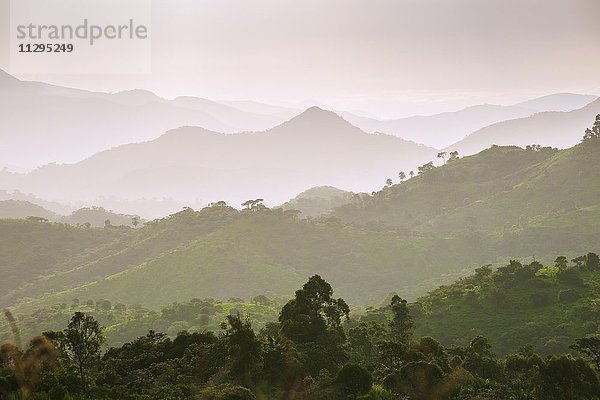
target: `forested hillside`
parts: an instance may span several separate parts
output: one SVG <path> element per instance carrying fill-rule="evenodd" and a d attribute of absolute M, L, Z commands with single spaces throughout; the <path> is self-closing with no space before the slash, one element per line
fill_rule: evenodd
<path fill-rule="evenodd" d="M 565 151 L 529 145 L 527 149 L 494 146 L 476 155 L 448 161 L 442 168 L 425 164 L 414 178 L 400 184 L 393 185 L 371 196 L 365 196 L 349 205 L 342 206 L 333 211 L 333 215 L 344 220 L 361 224 L 377 223 L 392 229 L 430 235 L 463 234 L 469 232 L 493 232 L 500 234 L 533 226 L 540 227 L 559 219 L 563 227 L 579 225 L 578 214 L 585 213 L 589 224 L 598 222 L 597 207 L 600 203 L 600 173 L 593 165 L 600 155 L 600 142 L 592 139 Z"/>
<path fill-rule="evenodd" d="M 538 262 L 523 265 L 516 260 L 494 271 L 486 266 L 477 269 L 475 274 L 452 285 L 442 287 L 419 299 L 411 308 L 416 321 L 416 332 L 420 335 L 434 336 L 447 345 L 465 345 L 469 336 L 482 335 L 488 337 L 498 351 L 504 354 L 519 346 L 533 345 L 536 351 L 546 354 L 566 352 L 575 338 L 598 332 L 600 328 L 600 267 L 597 254 L 589 253 L 569 261 L 563 255 L 556 258 L 555 265 L 545 266 Z"/>
<path fill-rule="evenodd" d="M 101 299 L 156 308 L 178 301 L 209 297 L 224 299 L 234 296 L 248 298 L 261 294 L 284 296 L 311 274 L 320 273 L 337 286 L 341 294 L 354 304 L 376 304 L 390 292 L 399 290 L 411 301 L 442 284 L 449 283 L 486 263 L 500 265 L 512 258 L 532 258 L 550 262 L 557 252 L 572 257 L 600 246 L 596 228 L 600 222 L 600 179 L 592 163 L 600 154 L 600 146 L 595 139 L 563 151 L 534 146 L 524 149 L 513 147 L 494 147 L 477 155 L 449 161 L 444 167 L 422 169 L 421 174 L 400 184 L 389 186 L 373 195 L 362 195 L 352 203 L 335 209 L 331 217 L 302 221 L 294 210 L 267 209 L 260 199 L 246 202 L 241 212 L 219 201 L 200 211 L 188 209 L 163 219 L 152 221 L 137 229 L 108 226 L 102 229 L 66 226 L 35 221 L 4 221 L 2 225 L 8 275 L 0 302 L 8 306 L 20 301 L 27 311 L 43 305 L 69 302 L 74 298 Z M 31 255 L 22 237 L 21 230 L 39 243 L 38 264 L 25 262 Z M 61 234 L 71 237 L 68 245 L 51 246 L 52 236 Z"/>
<path fill-rule="evenodd" d="M 425 400 L 432 399 L 465 400 L 481 399 L 496 400 L 518 399 L 545 400 L 598 400 L 600 391 L 598 348 L 600 337 L 597 333 L 573 339 L 566 353 L 543 357 L 530 345 L 503 350 L 504 357 L 497 356 L 494 340 L 474 332 L 462 337 L 461 344 L 449 347 L 435 338 L 415 332 L 414 307 L 395 294 L 385 307 L 361 317 L 353 315 L 344 299 L 335 297 L 332 286 L 318 275 L 313 275 L 282 307 L 277 320 L 257 331 L 252 319 L 256 315 L 248 308 L 232 310 L 225 316 L 219 332 L 183 330 L 175 334 L 174 327 L 184 327 L 184 321 L 170 328 L 170 335 L 152 330 L 121 346 L 104 347 L 106 336 L 111 334 L 90 314 L 77 310 L 63 326 L 45 332 L 25 345 L 21 345 L 17 322 L 10 312 L 5 312 L 16 344 L 3 344 L 0 353 L 0 395 L 51 399 L 96 399 L 113 398 L 137 400 L 147 399 L 212 400 L 300 399 Z M 206 301 L 197 300 L 167 308 L 152 322 L 173 320 L 203 310 L 200 315 L 207 316 L 225 308 Z M 518 266 L 514 264 L 495 273 L 482 269 L 473 277 L 458 284 L 477 283 L 490 279 L 504 284 L 521 275 L 541 272 L 536 265 Z M 584 268 L 597 274 L 598 257 L 588 255 L 574 268 L 565 267 L 563 259 L 559 258 L 559 275 Z M 96 308 L 110 309 L 104 300 L 96 304 Z M 542 325 L 534 331 L 539 335 L 546 334 Z M 462 323 L 448 318 L 445 323 Z M 573 282 L 573 274 L 565 282 Z"/>

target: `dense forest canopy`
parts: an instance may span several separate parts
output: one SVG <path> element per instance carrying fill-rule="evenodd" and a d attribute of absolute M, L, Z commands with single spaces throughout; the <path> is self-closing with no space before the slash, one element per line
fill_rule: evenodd
<path fill-rule="evenodd" d="M 492 341 L 482 335 L 476 335 L 463 345 L 445 346 L 432 336 L 416 336 L 411 306 L 396 294 L 386 306 L 353 319 L 345 300 L 333 297 L 333 287 L 316 274 L 310 278 L 282 308 L 277 322 L 269 322 L 257 333 L 248 317 L 238 312 L 226 315 L 218 331 L 181 331 L 173 337 L 153 330 L 121 346 L 106 349 L 104 329 L 91 314 L 75 312 L 64 329 L 43 332 L 22 348 L 16 344 L 4 344 L 0 349 L 0 395 L 11 398 L 56 399 L 268 399 L 468 399 L 597 399 L 600 392 L 599 363 L 600 337 L 597 333 L 574 339 L 567 353 L 542 356 L 529 344 L 513 349 L 500 358 L 496 353 Z M 512 264 L 494 273 L 484 268 L 461 284 L 472 284 L 487 279 L 505 283 L 527 274 L 535 274 L 542 269 L 539 265 L 524 266 Z M 597 256 L 590 255 L 573 267 L 557 267 L 559 276 L 567 271 L 592 270 L 598 275 Z M 6 314 L 19 344 L 18 325 L 8 310 Z"/>

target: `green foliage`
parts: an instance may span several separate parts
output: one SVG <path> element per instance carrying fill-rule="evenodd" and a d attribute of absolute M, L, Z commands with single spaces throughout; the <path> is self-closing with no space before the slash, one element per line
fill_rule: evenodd
<path fill-rule="evenodd" d="M 396 295 L 383 310 L 372 310 L 346 334 L 342 318 L 348 315 L 342 299 L 334 299 L 332 287 L 320 277 L 314 275 L 281 310 L 287 316 L 276 326 L 269 326 L 256 335 L 247 319 L 236 313 L 225 316 L 220 336 L 210 332 L 180 332 L 175 338 L 153 331 L 121 346 L 109 348 L 100 355 L 101 329 L 97 321 L 87 315 L 75 313 L 65 330 L 47 333 L 56 343 L 60 356 L 57 360 L 55 347 L 44 336 L 34 340 L 25 352 L 12 345 L 3 345 L 0 351 L 0 397 L 10 399 L 92 399 L 147 400 L 156 399 L 179 400 L 208 399 L 223 400 L 282 399 L 341 400 L 345 399 L 380 400 L 403 399 L 419 400 L 514 399 L 536 400 L 555 399 L 598 399 L 600 384 L 597 373 L 586 361 L 567 354 L 557 354 L 545 359 L 536 354 L 532 346 L 525 346 L 503 358 L 497 357 L 486 336 L 476 335 L 467 346 L 446 347 L 436 339 L 426 336 L 410 342 L 388 340 L 398 337 L 397 327 L 405 327 L 411 308 Z M 475 275 L 465 280 L 484 288 L 484 281 L 495 282 L 496 274 L 502 274 L 502 284 L 511 287 L 516 283 L 506 274 L 519 274 L 521 269 L 533 267 L 513 262 L 504 271 L 492 272 L 486 267 L 478 269 Z M 300 320 L 314 318 L 313 325 L 325 329 L 307 330 L 317 336 L 301 335 L 302 342 L 295 342 L 285 336 L 285 324 L 291 319 Z M 595 360 L 598 341 L 594 335 L 577 339 L 572 348 Z M 85 382 L 79 382 L 78 359 L 94 361 L 86 364 Z M 184 307 L 175 306 L 164 314 L 175 319 L 178 312 L 188 313 L 190 304 Z M 346 349 L 356 362 L 347 362 Z M 392 352 L 397 362 L 386 363 Z"/>
<path fill-rule="evenodd" d="M 596 368 L 600 373 L 600 334 L 594 334 L 582 338 L 578 338 L 575 342 L 575 344 L 571 346 L 572 349 L 577 351 L 587 357 L 589 357 L 591 361 L 595 363 Z"/>
<path fill-rule="evenodd" d="M 415 334 L 420 335 L 432 335 L 447 345 L 467 345 L 463 338 L 479 334 L 486 336 L 500 354 L 506 354 L 516 347 L 532 344 L 538 352 L 545 354 L 569 351 L 569 347 L 576 339 L 595 332 L 599 329 L 600 307 L 596 300 L 600 294 L 600 273 L 585 266 L 568 265 L 563 269 L 548 274 L 549 269 L 536 262 L 524 265 L 513 260 L 509 264 L 494 271 L 484 268 L 452 285 L 442 287 L 421 298 L 412 306 L 419 311 L 413 313 L 415 321 Z M 470 299 L 472 293 L 477 299 L 476 304 Z"/>
<path fill-rule="evenodd" d="M 591 129 L 587 128 L 583 137 L 582 142 L 586 143 L 587 142 L 593 142 L 599 138 L 600 138 L 600 114 L 596 116 L 594 123 Z"/>
<path fill-rule="evenodd" d="M 301 343 L 323 341 L 331 341 L 335 343 L 338 339 L 338 335 L 342 334 L 341 327 L 342 317 L 349 317 L 349 308 L 343 299 L 336 299 L 332 297 L 333 291 L 330 284 L 323 280 L 318 274 L 309 279 L 300 290 L 296 291 L 295 298 L 291 300 L 283 307 L 279 320 L 281 324 L 281 334 L 296 342 Z"/>
<path fill-rule="evenodd" d="M 89 382 L 99 364 L 101 353 L 101 347 L 105 341 L 100 324 L 91 316 L 80 312 L 76 312 L 71 319 L 66 329 L 62 331 L 44 333 L 44 335 L 54 342 L 59 350 L 64 362 L 73 364 L 77 370 L 80 381 L 83 394 L 87 393 Z"/>
<path fill-rule="evenodd" d="M 407 306 L 407 301 L 396 295 L 392 296 L 390 308 L 392 315 L 392 320 L 389 322 L 392 340 L 394 340 L 407 345 L 411 339 L 414 327 L 414 323 Z"/>
<path fill-rule="evenodd" d="M 372 377 L 369 371 L 358 365 L 354 364 L 346 364 L 339 371 L 336 378 L 336 383 L 341 387 L 343 391 L 350 394 L 354 400 L 360 394 L 366 393 L 371 389 L 372 383 Z"/>

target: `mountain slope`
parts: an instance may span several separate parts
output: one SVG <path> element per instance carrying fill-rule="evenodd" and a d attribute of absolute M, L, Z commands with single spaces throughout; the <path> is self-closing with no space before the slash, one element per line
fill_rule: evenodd
<path fill-rule="evenodd" d="M 595 206 L 600 203 L 600 177 L 598 172 L 592 168 L 595 159 L 600 156 L 600 145 L 595 142 L 579 144 L 573 148 L 561 151 L 545 148 L 538 150 L 526 150 L 515 147 L 493 147 L 478 154 L 453 161 L 442 167 L 433 169 L 402 184 L 385 189 L 374 196 L 363 196 L 361 200 L 334 210 L 333 215 L 348 221 L 359 223 L 377 222 L 397 229 L 437 235 L 465 234 L 471 232 L 500 232 L 528 225 L 533 221 L 565 214 L 577 209 Z"/>
<path fill-rule="evenodd" d="M 447 149 L 466 155 L 477 153 L 493 144 L 500 145 L 515 145 L 523 147 L 530 144 L 537 144 L 560 148 L 567 148 L 573 146 L 580 141 L 584 131 L 597 114 L 600 114 L 600 98 L 582 108 L 568 112 L 543 112 L 524 118 L 500 122 L 474 132 L 465 138 L 451 145 Z"/>
<path fill-rule="evenodd" d="M 352 123 L 368 132 L 382 132 L 395 135 L 403 138 L 434 147 L 440 148 L 448 146 L 462 139 L 473 132 L 493 124 L 503 121 L 527 117 L 538 112 L 549 111 L 570 111 L 581 108 L 597 99 L 597 96 L 582 95 L 565 93 L 566 94 L 556 94 L 535 99 L 509 106 L 492 105 L 488 104 L 473 106 L 454 112 L 449 112 L 428 116 L 416 116 L 393 120 L 380 121 L 348 114 L 342 114 Z M 518 144 L 516 143 L 501 143 L 505 144 Z"/>
<path fill-rule="evenodd" d="M 479 105 L 470 107 L 454 112 L 449 112 L 428 116 L 415 116 L 394 120 L 381 121 L 363 117 L 346 115 L 349 121 L 368 132 L 383 132 L 437 148 L 441 148 L 451 144 L 461 139 L 470 133 L 479 129 L 497 122 L 531 115 L 533 111 L 524 107 L 489 105 Z"/>
<path fill-rule="evenodd" d="M 219 134 L 199 128 L 185 127 L 171 131 L 153 141 L 126 145 L 103 152 L 74 165 L 49 165 L 24 175 L 0 173 L 0 185 L 51 199 L 92 199 L 99 196 L 113 196 L 125 198 L 153 198 L 169 197 L 191 200 L 200 198 L 207 202 L 221 199 L 237 205 L 249 198 L 264 198 L 273 203 L 281 203 L 306 188 L 326 184 L 358 191 L 371 191 L 374 183 L 396 175 L 399 169 L 412 168 L 435 155 L 435 150 L 388 135 L 373 135 L 365 133 L 333 113 L 313 107 L 289 121 L 263 133 Z"/>
<path fill-rule="evenodd" d="M 1 232 L 7 253 L 3 257 L 9 271 L 13 271 L 12 283 L 0 298 L 2 306 L 22 302 L 20 308 L 31 311 L 41 306 L 69 302 L 74 298 L 97 300 L 103 298 L 128 304 L 140 304 L 155 308 L 177 301 L 201 298 L 251 297 L 260 294 L 283 296 L 312 274 L 319 273 L 338 288 L 341 295 L 356 304 L 375 304 L 390 292 L 399 291 L 407 298 L 414 299 L 441 284 L 448 283 L 481 265 L 502 263 L 512 258 L 548 259 L 558 253 L 573 257 L 600 246 L 597 230 L 600 220 L 600 185 L 594 162 L 600 153 L 600 144 L 596 141 L 561 151 L 551 149 L 525 150 L 514 147 L 495 147 L 477 155 L 454 161 L 401 184 L 386 188 L 373 196 L 362 195 L 361 200 L 334 210 L 332 218 L 302 220 L 280 209 L 252 208 L 241 212 L 220 203 L 196 212 L 188 209 L 164 219 L 150 222 L 138 229 L 121 228 L 87 229 L 29 222 L 5 221 Z M 28 228 L 34 231 L 34 243 L 49 253 L 40 253 L 45 261 L 34 268 L 22 260 L 32 253 L 21 235 Z M 53 238 L 55 230 L 71 236 L 74 247 L 55 251 L 45 238 Z M 303 130 L 285 129 L 285 133 L 293 136 L 302 135 Z M 87 241 L 76 240 L 79 231 Z M 15 281 L 23 267 L 24 278 Z M 99 241 L 90 243 L 88 238 L 97 236 Z M 331 120 L 332 127 L 342 122 Z"/>
<path fill-rule="evenodd" d="M 533 99 L 516 104 L 515 106 L 535 110 L 536 112 L 553 111 L 569 112 L 583 107 L 598 99 L 598 96 L 590 95 L 584 95 L 568 93 L 559 93 Z"/>
<path fill-rule="evenodd" d="M 437 337 L 445 346 L 464 345 L 474 336 L 481 335 L 487 337 L 500 354 L 505 354 L 520 346 L 533 345 L 535 350 L 544 354 L 567 351 L 576 339 L 598 331 L 600 316 L 597 300 L 600 295 L 600 270 L 590 270 L 584 266 L 580 267 L 571 264 L 568 270 L 559 272 L 557 268 L 545 267 L 536 262 L 526 266 L 515 261 L 494 271 L 488 268 L 480 268 L 477 273 L 451 285 L 442 287 L 419 299 L 411 308 L 416 321 L 416 334 Z"/>
<path fill-rule="evenodd" d="M 128 143 L 154 139 L 169 129 L 190 125 L 227 133 L 249 130 L 261 130 L 270 128 L 285 120 L 284 116 L 256 114 L 242 111 L 230 106 L 192 97 L 180 98 L 170 101 L 144 90 L 134 90 L 110 94 L 67 88 L 36 82 L 21 81 L 0 70 L 0 140 L 3 144 L 0 148 L 0 158 L 3 163 L 33 168 L 52 162 L 76 162 L 97 152 Z"/>
<path fill-rule="evenodd" d="M 58 216 L 55 213 L 40 206 L 27 201 L 17 200 L 0 200 L 0 219 L 21 219 L 29 217 L 38 217 L 53 220 Z"/>

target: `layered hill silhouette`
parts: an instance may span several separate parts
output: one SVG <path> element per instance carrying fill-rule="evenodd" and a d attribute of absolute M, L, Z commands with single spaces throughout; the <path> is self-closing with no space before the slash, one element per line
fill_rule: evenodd
<path fill-rule="evenodd" d="M 368 132 L 383 132 L 438 148 L 449 146 L 453 148 L 452 144 L 461 140 L 467 135 L 498 122 L 528 117 L 539 112 L 552 111 L 567 112 L 581 108 L 596 100 L 597 96 L 564 93 L 540 97 L 510 106 L 504 106 L 488 104 L 472 106 L 455 112 L 447 112 L 429 116 L 415 116 L 392 120 L 385 120 L 381 121 L 370 118 L 361 117 L 346 113 L 342 114 L 352 123 Z M 459 146 L 458 149 L 470 154 L 473 152 Z M 496 144 L 522 144 L 503 141 Z M 489 143 L 488 145 L 478 149 L 479 151 L 495 143 Z M 522 139 L 528 144 L 526 134 Z M 552 143 L 539 142 L 543 144 L 552 145 Z"/>
<path fill-rule="evenodd" d="M 530 144 L 539 144 L 543 146 L 550 146 L 560 148 L 568 148 L 578 143 L 581 138 L 581 134 L 589 124 L 600 111 L 600 98 L 579 109 L 568 112 L 542 112 L 523 118 L 499 122 L 474 132 L 465 138 L 451 145 L 448 149 L 455 150 L 465 155 L 477 153 L 493 144 L 500 145 L 514 145 L 524 147 Z"/>
<path fill-rule="evenodd" d="M 58 222 L 73 225 L 80 225 L 92 227 L 103 227 L 107 225 L 118 227 L 127 226 L 134 227 L 144 222 L 139 216 L 119 214 L 105 209 L 102 207 L 86 207 L 78 209 L 67 215 L 60 215 L 32 202 L 21 200 L 10 200 L 0 200 L 0 219 L 40 219 L 52 222 Z"/>
<path fill-rule="evenodd" d="M 226 133 L 249 131 L 261 131 L 272 128 L 298 114 L 299 110 L 249 101 L 216 101 L 188 96 L 168 100 L 146 90 L 132 90 L 115 93 L 94 92 L 57 86 L 40 82 L 22 81 L 0 70 L 0 139 L 3 145 L 0 149 L 0 170 L 5 167 L 16 172 L 50 163 L 74 163 L 101 151 L 125 144 L 155 139 L 167 131 L 184 126 L 198 126 L 211 131 Z M 460 111 L 428 116 L 417 116 L 395 120 L 381 121 L 341 112 L 350 122 L 369 133 L 381 132 L 439 148 L 457 141 L 477 130 L 501 121 L 530 116 L 536 112 L 549 111 L 569 111 L 580 108 L 594 100 L 595 96 L 568 94 L 555 94 L 511 106 L 477 105 Z M 461 145 L 457 147 L 467 155 L 487 147 Z M 528 142 L 538 138 L 534 134 Z M 566 140 L 566 146 L 575 144 Z M 496 144 L 510 144 L 500 141 Z M 539 141 L 544 145 L 553 145 Z"/>
<path fill-rule="evenodd" d="M 201 98 L 181 97 L 174 100 L 167 100 L 145 90 L 133 90 L 111 94 L 66 88 L 38 82 L 22 81 L 0 70 L 0 160 L 9 165 L 31 168 L 53 162 L 63 163 L 79 161 L 100 151 L 123 144 L 153 139 L 168 130 L 187 125 L 201 126 L 208 129 L 227 133 L 271 128 L 291 117 L 293 113 L 266 114 L 246 112 L 236 108 Z"/>
<path fill-rule="evenodd" d="M 55 220 L 59 217 L 55 213 L 31 202 L 19 200 L 0 200 L 0 219 L 24 219 L 30 217 L 35 217 L 44 218 L 50 220 Z"/>
<path fill-rule="evenodd" d="M 575 257 L 600 246 L 596 230 L 600 220 L 600 182 L 594 163 L 600 154 L 600 143 L 585 142 L 568 150 L 496 147 L 431 170 L 404 183 L 388 187 L 373 195 L 362 195 L 351 204 L 335 208 L 331 217 L 300 220 L 297 213 L 255 205 L 240 212 L 219 202 L 198 212 L 188 209 L 163 219 L 150 222 L 138 229 L 120 228 L 95 229 L 29 221 L 1 221 L 0 232 L 3 238 L 0 255 L 6 262 L 0 303 L 4 306 L 21 302 L 19 309 L 31 311 L 40 306 L 69 302 L 73 299 L 102 299 L 157 308 L 173 302 L 208 297 L 225 299 L 233 296 L 247 298 L 261 294 L 285 296 L 308 276 L 318 272 L 338 288 L 340 295 L 355 304 L 376 304 L 393 290 L 412 300 L 441 284 L 452 282 L 483 264 L 507 262 L 514 258 L 551 261 L 557 253 Z M 38 250 L 35 257 L 22 242 L 25 234 Z"/>
<path fill-rule="evenodd" d="M 39 168 L 27 174 L 0 173 L 0 187 L 15 189 L 49 199 L 92 199 L 101 196 L 113 196 L 132 199 L 169 197 L 189 200 L 202 199 L 205 203 L 221 200 L 237 205 L 250 198 L 263 198 L 272 204 L 280 204 L 308 187 L 327 185 L 358 191 L 371 191 L 374 187 L 381 187 L 386 179 L 395 176 L 400 169 L 412 169 L 433 157 L 437 152 L 433 149 L 384 134 L 366 134 L 334 113 L 314 107 L 269 131 L 227 135 L 193 127 L 185 127 L 173 130 L 152 141 L 126 145 L 102 152 L 80 162 L 69 165 L 50 165 Z"/>

